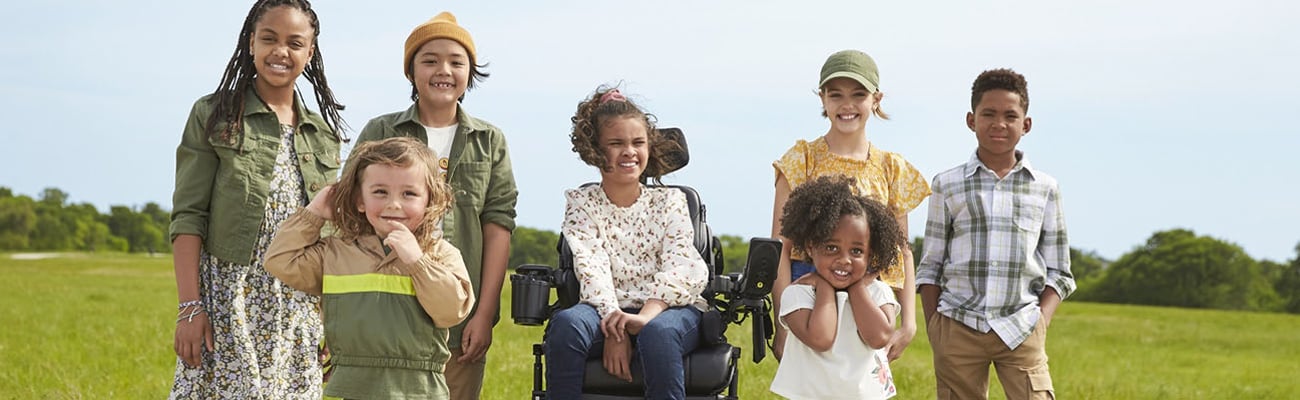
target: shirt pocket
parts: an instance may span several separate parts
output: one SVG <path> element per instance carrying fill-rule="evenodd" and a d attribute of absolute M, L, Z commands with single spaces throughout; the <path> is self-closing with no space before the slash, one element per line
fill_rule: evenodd
<path fill-rule="evenodd" d="M 456 167 L 455 175 L 450 182 L 455 196 L 455 206 L 459 208 L 468 208 L 474 210 L 482 210 L 485 199 L 488 183 L 490 176 L 490 163 L 485 161 L 462 161 Z"/>
<path fill-rule="evenodd" d="M 1021 196 L 1016 198 L 1013 217 L 1015 225 L 1020 229 L 1027 231 L 1037 231 L 1041 230 L 1043 223 L 1043 218 L 1046 204 L 1046 200 L 1037 196 Z"/>
<path fill-rule="evenodd" d="M 321 150 L 299 155 L 300 163 L 300 171 L 302 171 L 304 178 L 304 187 L 309 193 L 309 198 L 314 197 L 316 193 L 328 184 L 337 178 L 338 173 L 341 163 L 337 151 Z"/>
<path fill-rule="evenodd" d="M 208 137 L 208 141 L 218 161 L 213 174 L 213 183 L 214 197 L 219 193 L 227 191 L 241 193 L 246 193 L 248 189 L 248 180 L 246 174 L 249 165 L 254 164 L 249 160 L 252 152 L 240 148 L 240 142 L 242 138 L 238 135 L 234 135 L 229 138 L 223 139 L 218 135 Z"/>

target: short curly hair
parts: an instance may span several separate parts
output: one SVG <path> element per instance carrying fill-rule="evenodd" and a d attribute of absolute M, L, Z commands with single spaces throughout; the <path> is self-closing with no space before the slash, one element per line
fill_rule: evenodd
<path fill-rule="evenodd" d="M 441 236 L 437 223 L 450 209 L 454 200 L 449 184 L 439 175 L 437 156 L 428 146 L 416 139 L 408 137 L 397 137 L 382 140 L 362 142 L 355 147 L 341 175 L 339 183 L 335 185 L 330 205 L 333 216 L 332 222 L 337 226 L 340 238 L 348 240 L 376 232 L 359 208 L 363 174 L 368 165 L 385 165 L 404 168 L 417 164 L 427 172 L 425 180 L 429 198 L 424 217 L 413 232 L 421 248 L 425 250 L 431 249 Z"/>
<path fill-rule="evenodd" d="M 862 216 L 866 220 L 870 234 L 867 270 L 872 273 L 883 271 L 893 263 L 902 247 L 907 244 L 897 221 L 885 205 L 854 192 L 854 179 L 842 176 L 822 176 L 795 188 L 791 193 L 783 209 L 780 234 L 808 253 L 815 245 L 827 242 L 843 216 Z"/>
<path fill-rule="evenodd" d="M 610 169 L 600 145 L 600 129 L 606 122 L 615 117 L 636 118 L 642 120 L 646 126 L 649 151 L 644 178 L 651 178 L 658 184 L 662 183 L 661 178 L 665 171 L 671 170 L 669 154 L 681 147 L 675 141 L 667 140 L 656 128 L 656 118 L 643 110 L 630 99 L 622 96 L 613 99 L 601 100 L 609 93 L 617 91 L 616 87 L 601 85 L 591 96 L 579 103 L 575 115 L 571 117 L 572 129 L 570 136 L 573 151 L 587 164 L 605 170 Z"/>
<path fill-rule="evenodd" d="M 971 108 L 974 113 L 985 92 L 993 90 L 1005 90 L 1017 94 L 1020 98 L 1020 105 L 1023 112 L 1028 113 L 1029 101 L 1027 82 L 1024 76 L 1010 69 L 993 69 L 984 71 L 977 77 L 972 86 Z"/>

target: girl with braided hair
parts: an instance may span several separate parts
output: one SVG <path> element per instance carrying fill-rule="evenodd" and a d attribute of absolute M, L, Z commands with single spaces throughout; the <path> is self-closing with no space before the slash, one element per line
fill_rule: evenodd
<path fill-rule="evenodd" d="M 319 354 L 322 332 L 318 298 L 287 287 L 262 269 L 263 257 L 278 225 L 337 176 L 344 123 L 338 113 L 342 108 L 327 85 L 318 37 L 321 31 L 318 19 L 308 0 L 259 0 L 252 6 L 244 22 L 234 52 L 216 91 L 195 101 L 178 147 L 170 238 L 173 243 L 179 306 L 174 342 L 177 364 L 170 399 L 320 399 L 321 373 Z M 321 114 L 308 110 L 294 84 L 303 75 L 312 85 Z"/>

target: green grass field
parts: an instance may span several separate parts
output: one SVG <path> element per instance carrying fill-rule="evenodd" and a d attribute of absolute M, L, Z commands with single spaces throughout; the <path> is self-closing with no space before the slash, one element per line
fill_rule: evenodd
<path fill-rule="evenodd" d="M 172 351 L 173 309 L 176 300 L 170 257 L 111 254 L 63 254 L 48 259 L 22 260 L 0 253 L 0 379 L 0 399 L 147 399 L 167 397 L 175 361 Z M 1286 399 L 1300 397 L 1300 316 L 1065 302 L 1049 332 L 1049 356 L 1059 399 Z M 524 399 L 532 386 L 531 345 L 541 339 L 542 328 L 510 325 L 507 298 L 503 302 L 503 323 L 496 328 L 484 393 L 484 399 Z M 934 398 L 929 344 L 922 331 L 901 360 L 892 365 L 901 399 Z M 733 327 L 728 334 L 743 347 L 740 396 L 746 399 L 775 398 L 766 389 L 777 365 L 770 358 L 757 365 L 750 362 L 749 326 Z M 991 398 L 1002 397 L 995 383 Z"/>

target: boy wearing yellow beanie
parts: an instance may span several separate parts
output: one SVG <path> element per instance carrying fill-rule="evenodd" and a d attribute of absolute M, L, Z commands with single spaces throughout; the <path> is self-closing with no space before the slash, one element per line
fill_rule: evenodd
<path fill-rule="evenodd" d="M 412 85 L 412 105 L 405 110 L 379 116 L 370 120 L 362 130 L 358 142 L 401 136 L 415 137 L 427 144 L 438 155 L 441 172 L 455 193 L 455 206 L 442 222 L 443 234 L 461 251 L 472 282 L 478 303 L 468 319 L 451 329 L 448 345 L 452 352 L 443 373 L 450 390 L 451 399 L 477 399 L 482 388 L 487 352 L 492 342 L 492 329 L 499 317 L 499 299 L 506 272 L 511 234 L 515 226 L 517 191 L 505 137 L 499 128 L 466 113 L 460 103 L 466 92 L 488 76 L 482 69 L 473 39 L 450 12 L 443 12 L 414 28 L 405 42 L 403 57 L 404 74 Z"/>

